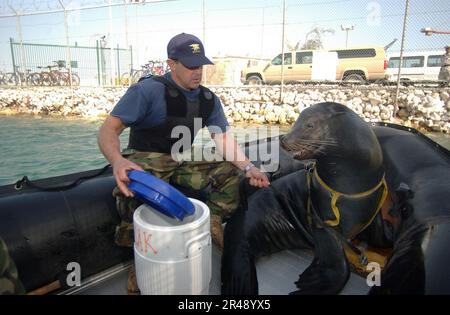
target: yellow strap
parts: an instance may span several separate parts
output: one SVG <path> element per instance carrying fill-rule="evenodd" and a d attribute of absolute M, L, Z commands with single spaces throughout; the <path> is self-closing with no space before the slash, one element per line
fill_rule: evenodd
<path fill-rule="evenodd" d="M 307 208 L 307 219 L 310 226 L 312 224 L 311 207 L 311 199 L 310 195 L 311 189 L 311 182 L 312 178 L 311 176 L 311 172 L 308 171 L 307 174 L 307 185 L 308 191 Z"/>
<path fill-rule="evenodd" d="M 330 187 L 322 180 L 318 174 L 317 170 L 314 166 L 314 175 L 318 181 L 320 185 L 331 193 L 331 208 L 335 217 L 335 220 L 330 220 L 324 221 L 327 225 L 331 226 L 335 226 L 339 225 L 340 221 L 340 211 L 336 203 L 337 203 L 339 197 L 344 196 L 348 198 L 358 199 L 359 198 L 365 197 L 370 195 L 379 189 L 382 185 L 384 186 L 382 198 L 380 200 L 377 206 L 377 208 L 374 214 L 367 225 L 364 228 L 368 226 L 373 220 L 378 212 L 381 208 L 387 196 L 387 186 L 384 174 L 381 181 L 374 187 L 367 191 L 359 193 L 353 194 L 347 194 L 339 192 L 335 190 Z"/>
<path fill-rule="evenodd" d="M 328 220 L 324 221 L 327 225 L 332 226 L 337 226 L 340 222 L 340 211 L 336 204 L 338 199 L 341 195 L 341 194 L 336 192 L 332 192 L 331 205 L 332 210 L 335 217 L 335 220 Z"/>
<path fill-rule="evenodd" d="M 383 175 L 382 182 L 384 186 L 383 193 L 379 203 L 375 212 L 371 219 L 369 220 L 367 224 L 363 227 L 361 231 L 365 230 L 372 222 L 375 218 L 376 214 L 380 211 L 388 195 L 388 190 L 386 181 L 384 176 Z"/>

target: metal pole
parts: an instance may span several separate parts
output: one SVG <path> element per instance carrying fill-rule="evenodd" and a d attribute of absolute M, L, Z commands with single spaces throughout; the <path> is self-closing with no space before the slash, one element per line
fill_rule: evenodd
<path fill-rule="evenodd" d="M 115 65 L 114 60 L 113 41 L 113 30 L 112 15 L 112 11 L 111 0 L 109 0 L 109 31 L 110 35 L 109 39 L 110 51 L 110 57 L 111 77 L 111 82 L 110 80 L 111 86 L 115 85 Z"/>
<path fill-rule="evenodd" d="M 133 50 L 132 45 L 129 46 L 130 54 L 130 62 L 132 68 L 133 65 Z"/>
<path fill-rule="evenodd" d="M 139 60 L 140 56 L 139 55 L 139 51 L 141 46 L 140 45 L 138 46 L 139 41 L 138 40 L 138 16 L 137 5 L 135 5 L 135 37 L 136 53 L 136 57 L 137 63 L 135 64 L 139 64 Z M 130 69 L 130 78 L 129 82 L 131 82 L 131 70 L 133 69 Z"/>
<path fill-rule="evenodd" d="M 69 78 L 69 83 L 72 89 L 72 76 L 71 57 L 71 52 L 69 44 L 68 23 L 68 13 L 63 4 L 61 1 L 62 0 L 58 0 L 61 6 L 63 7 L 64 11 L 64 17 L 65 33 L 66 37 L 67 59 L 66 64 L 68 68 Z"/>
<path fill-rule="evenodd" d="M 131 77 L 133 66 L 133 54 L 132 45 L 130 45 L 129 48 L 130 55 L 129 60 L 130 61 L 129 66 L 128 86 L 131 86 Z"/>
<path fill-rule="evenodd" d="M 99 46 L 99 42 L 97 39 L 96 44 L 96 48 L 97 64 L 98 81 L 98 86 L 101 86 L 101 76 L 100 61 Z"/>
<path fill-rule="evenodd" d="M 120 85 L 120 55 L 119 44 L 117 44 L 117 71 L 119 83 Z"/>
<path fill-rule="evenodd" d="M 13 38 L 10 38 L 11 55 L 12 59 L 13 71 L 14 73 L 16 66 L 14 53 L 14 49 L 13 47 L 14 45 Z"/>
<path fill-rule="evenodd" d="M 128 8 L 127 10 L 128 3 L 126 1 L 125 3 L 124 9 L 125 15 L 125 47 L 129 47 L 128 38 L 128 23 L 127 12 Z"/>
<path fill-rule="evenodd" d="M 127 50 L 129 46 L 128 37 L 128 19 L 127 15 L 128 9 L 128 2 L 125 2 L 125 8 L 124 6 L 125 14 L 125 46 Z M 132 61 L 128 65 L 127 70 L 129 74 L 129 77 L 131 78 Z M 131 81 L 129 78 L 128 82 L 128 86 L 130 86 L 131 82 Z M 119 77 L 119 83 L 122 84 L 124 84 L 121 82 L 120 75 Z"/>
<path fill-rule="evenodd" d="M 398 111 L 398 101 L 400 85 L 401 67 L 402 69 L 403 54 L 406 30 L 407 24 L 407 20 L 409 9 L 409 0 L 406 0 L 405 12 L 404 19 L 402 37 L 400 54 L 400 58 L 398 72 L 397 84 L 395 102 L 394 106 L 393 119 L 395 118 Z"/>
<path fill-rule="evenodd" d="M 260 58 L 264 57 L 263 56 L 264 45 L 264 41 L 265 21 L 265 5 L 262 9 L 262 24 L 261 39 L 261 43 Z"/>
<path fill-rule="evenodd" d="M 107 49 L 106 46 L 106 36 L 102 36 L 100 42 L 100 48 L 101 72 L 102 81 L 101 79 L 101 85 L 104 86 L 106 85 L 106 65 L 105 50 Z"/>
<path fill-rule="evenodd" d="M 25 71 L 25 67 L 26 67 L 25 63 L 25 59 L 23 43 L 22 30 L 21 25 L 20 14 L 19 14 L 15 11 L 17 18 L 17 28 L 19 36 L 20 43 L 21 57 L 21 65 L 22 71 L 26 72 Z M 21 80 L 21 76 L 19 75 L 19 71 L 17 70 L 17 73 L 19 80 L 18 84 L 22 84 Z M 16 71 L 16 70 L 14 66 L 13 73 L 15 73 Z M 26 81 L 25 79 L 25 83 L 26 85 Z"/>
<path fill-rule="evenodd" d="M 285 29 L 285 24 L 286 6 L 286 2 L 287 1 L 283 0 L 283 15 L 282 20 L 282 50 L 281 57 L 282 61 L 281 74 L 280 96 L 279 97 L 280 103 L 282 100 L 282 98 L 284 86 L 284 53 Z"/>
<path fill-rule="evenodd" d="M 203 35 L 202 33 L 203 39 L 203 44 L 205 48 L 206 46 L 206 13 L 205 4 L 205 0 L 202 0 L 202 19 Z M 203 79 L 203 84 L 207 85 L 206 84 L 207 80 L 206 75 L 206 68 L 204 65 L 202 71 L 204 72 L 202 73 Z"/>
<path fill-rule="evenodd" d="M 12 10 L 17 18 L 17 29 L 19 36 L 21 55 L 21 66 L 24 70 L 25 63 L 24 52 L 23 44 L 22 31 L 20 18 L 20 14 L 8 3 L 9 8 Z M 13 73 L 17 72 L 16 71 L 16 67 L 13 59 Z M 20 74 L 19 77 L 19 82 L 20 80 Z M 13 58 L 14 60 L 14 55 Z"/>

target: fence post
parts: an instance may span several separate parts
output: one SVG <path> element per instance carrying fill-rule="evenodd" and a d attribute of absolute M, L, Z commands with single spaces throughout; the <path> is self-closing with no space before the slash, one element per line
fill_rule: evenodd
<path fill-rule="evenodd" d="M 109 47 L 110 53 L 110 68 L 111 77 L 110 82 L 111 86 L 115 86 L 115 77 L 116 73 L 115 71 L 114 56 L 113 52 L 114 48 L 113 46 L 114 42 L 113 31 L 113 26 L 112 5 L 112 0 L 108 0 L 109 18 L 109 41 L 110 49 Z"/>
<path fill-rule="evenodd" d="M 67 10 L 63 3 L 59 0 L 61 6 L 63 7 L 64 11 L 64 25 L 65 29 L 66 45 L 66 67 L 68 68 L 69 80 L 69 84 L 72 90 L 73 87 L 72 72 L 71 52 L 70 47 L 69 37 L 68 20 L 68 15 Z"/>
<path fill-rule="evenodd" d="M 281 62 L 282 60 L 281 69 L 281 75 L 280 94 L 279 99 L 281 104 L 283 96 L 284 82 L 284 56 L 284 52 L 285 42 L 284 44 L 285 38 L 285 26 L 286 6 L 286 2 L 287 1 L 283 0 L 283 6 L 282 35 L 282 45 Z"/>
<path fill-rule="evenodd" d="M 403 26 L 402 38 L 400 54 L 397 83 L 396 92 L 395 102 L 394 106 L 393 117 L 392 117 L 394 120 L 398 111 L 398 102 L 400 85 L 401 67 L 402 69 L 403 55 L 404 45 L 406 34 L 407 21 L 409 9 L 409 0 L 406 0 L 405 12 Z"/>
<path fill-rule="evenodd" d="M 203 31 L 202 35 L 203 45 L 206 45 L 206 15 L 205 0 L 202 0 L 202 22 L 203 28 L 202 26 Z M 207 67 L 203 66 L 202 73 L 203 80 L 203 84 L 206 85 L 207 83 L 207 75 L 206 68 Z"/>
<path fill-rule="evenodd" d="M 15 59 L 14 53 L 14 49 L 13 47 L 14 43 L 13 38 L 10 38 L 11 55 L 12 59 L 13 71 L 11 72 L 14 72 L 16 68 Z"/>
<path fill-rule="evenodd" d="M 129 43 L 128 42 L 128 19 L 127 15 L 128 7 L 127 9 L 128 3 L 129 2 L 125 1 L 124 9 L 125 21 L 125 47 L 128 47 Z"/>
<path fill-rule="evenodd" d="M 118 82 L 117 82 L 119 86 L 120 84 L 120 76 L 121 78 L 120 69 L 120 55 L 119 44 L 117 44 L 117 70 L 118 80 L 117 78 Z"/>
<path fill-rule="evenodd" d="M 101 80 L 100 75 L 101 77 L 100 62 L 99 46 L 99 42 L 100 41 L 96 40 L 96 50 L 97 68 L 98 82 L 98 86 L 101 86 Z"/>
<path fill-rule="evenodd" d="M 19 35 L 20 42 L 21 56 L 21 67 L 23 72 L 25 72 L 25 68 L 26 68 L 24 51 L 23 42 L 22 30 L 21 23 L 20 15 L 18 13 L 17 15 L 17 24 Z M 16 72 L 16 69 L 14 69 L 13 72 Z"/>
<path fill-rule="evenodd" d="M 130 66 L 130 72 L 133 66 L 133 52 L 132 45 L 129 46 L 130 54 L 130 64 L 129 62 Z"/>
<path fill-rule="evenodd" d="M 128 86 L 132 85 L 131 84 L 131 75 L 133 67 L 133 52 L 132 45 L 129 46 L 130 52 L 130 60 L 128 72 L 129 73 Z"/>

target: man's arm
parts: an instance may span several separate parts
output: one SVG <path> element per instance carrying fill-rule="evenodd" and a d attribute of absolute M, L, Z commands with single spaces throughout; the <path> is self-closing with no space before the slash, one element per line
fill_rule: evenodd
<path fill-rule="evenodd" d="M 105 158 L 109 161 L 113 168 L 113 174 L 119 188 L 124 195 L 131 198 L 134 194 L 128 189 L 126 183 L 130 182 L 126 171 L 133 170 L 143 170 L 138 165 L 122 157 L 120 150 L 120 143 L 119 136 L 126 127 L 119 118 L 112 116 L 108 116 L 100 128 L 98 134 L 98 144 L 101 151 Z"/>
<path fill-rule="evenodd" d="M 250 178 L 250 184 L 254 186 L 260 187 L 267 187 L 270 183 L 265 173 L 261 172 L 258 168 L 254 166 L 251 162 L 245 155 L 245 154 L 232 135 L 229 132 L 225 132 L 221 134 L 211 134 L 216 144 L 217 149 L 222 155 L 224 159 L 232 163 L 241 170 L 246 170 L 246 177 Z"/>

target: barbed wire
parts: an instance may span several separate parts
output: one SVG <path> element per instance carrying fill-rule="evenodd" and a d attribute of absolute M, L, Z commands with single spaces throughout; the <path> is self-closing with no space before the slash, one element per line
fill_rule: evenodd
<path fill-rule="evenodd" d="M 23 15 L 26 14 L 35 14 L 62 11 L 66 8 L 71 9 L 81 10 L 98 6 L 121 5 L 129 4 L 132 5 L 141 5 L 169 1 L 179 1 L 177 0 L 142 0 L 138 1 L 124 0 L 61 0 L 61 2 L 57 0 L 2 0 L 0 3 L 0 17 L 9 15 L 13 15 L 18 13 Z"/>
<path fill-rule="evenodd" d="M 12 1 L 0 0 L 0 15 L 5 12 L 11 12 L 11 8 L 22 13 L 58 10 L 52 18 L 20 17 L 20 28 L 14 16 L 9 16 L 10 20 L 0 19 L 0 34 L 19 40 L 19 27 L 22 31 L 21 38 L 24 43 L 60 44 L 64 45 L 68 36 L 70 43 L 76 42 L 82 45 L 92 45 L 93 40 L 99 40 L 100 35 L 109 35 L 108 21 L 115 25 L 112 31 L 115 44 L 121 43 L 121 48 L 133 44 L 133 48 L 144 50 L 143 39 L 161 40 L 163 34 L 189 30 L 198 34 L 205 34 L 210 43 L 214 37 L 223 37 L 224 31 L 228 32 L 222 42 L 241 36 L 249 38 L 248 49 L 253 49 L 251 54 L 256 55 L 261 50 L 260 56 L 268 57 L 273 51 L 266 53 L 267 47 L 281 47 L 281 40 L 275 37 L 281 34 L 282 18 L 282 0 L 251 2 L 242 1 L 233 5 L 205 0 L 206 8 L 205 28 L 203 28 L 202 0 L 171 0 L 184 6 L 172 5 L 165 6 L 164 2 L 148 2 L 148 4 L 161 4 L 157 11 L 150 6 L 133 6 L 137 10 L 129 11 L 125 17 L 125 10 L 116 10 L 110 19 L 108 15 L 108 5 L 124 5 L 125 0 L 62 0 L 63 6 L 78 9 L 79 19 L 78 23 L 88 24 L 91 30 L 95 29 L 96 34 L 87 34 L 86 27 L 80 29 L 78 24 L 69 24 L 69 33 L 65 36 L 63 9 L 58 0 L 16 0 Z M 402 7 L 404 0 L 395 2 L 380 0 L 369 2 L 383 5 L 377 17 L 383 22 L 380 28 L 368 28 L 366 4 L 357 0 L 301 1 L 289 0 L 287 6 L 288 10 L 285 23 L 286 29 L 289 34 L 287 40 L 294 42 L 301 40 L 310 29 L 318 26 L 335 29 L 339 29 L 339 24 L 356 24 L 357 28 L 350 36 L 368 43 L 385 44 L 395 38 L 400 38 L 402 30 L 399 21 L 403 20 L 404 13 Z M 409 20 L 415 20 L 415 25 L 430 26 L 446 30 L 450 27 L 447 17 L 450 11 L 450 6 L 442 2 L 431 1 L 428 6 L 413 4 L 409 14 Z M 448 36 L 440 36 L 426 37 L 416 29 L 408 28 L 408 43 L 415 43 L 414 48 L 406 46 L 408 50 L 439 49 L 448 41 Z M 336 32 L 326 45 L 334 47 L 342 42 L 343 33 Z M 161 21 L 169 21 L 171 17 L 178 22 L 195 16 L 195 22 L 188 25 L 177 23 L 161 23 Z M 4 40 L 1 53 L 5 55 L 9 54 L 9 41 Z M 93 18 L 91 14 L 82 15 L 81 12 L 88 7 L 96 13 Z M 230 44 L 220 48 L 220 52 L 226 54 L 231 52 L 224 50 L 234 46 Z M 361 6 L 362 10 L 336 10 Z M 320 14 L 303 14 L 309 10 Z M 322 14 L 322 12 L 333 12 L 335 7 L 336 13 Z M 386 25 L 395 25 L 387 31 Z M 92 9 L 96 5 L 102 8 Z M 244 19 L 234 18 L 239 15 Z M 306 10 L 298 10 L 304 6 Z M 147 44 L 153 47 L 157 44 Z"/>
<path fill-rule="evenodd" d="M 281 26 L 282 22 L 263 22 L 227 24 L 214 24 L 214 21 L 209 21 L 207 28 L 211 30 L 217 29 L 262 27 L 263 26 L 268 28 Z M 289 15 L 285 26 L 307 25 L 313 23 L 317 24 L 322 23 L 345 22 L 366 20 L 367 16 L 361 15 L 362 16 L 357 16 L 342 18 L 316 19 L 304 20 L 299 22 L 289 21 Z M 182 15 L 186 14 L 187 15 L 195 13 L 200 14 L 200 12 L 193 10 L 181 11 L 168 13 L 150 14 L 142 14 L 137 17 L 138 21 L 160 16 Z M 450 10 L 433 10 L 431 11 L 420 11 L 411 13 L 409 17 L 418 17 L 429 16 L 437 14 L 448 14 Z M 50 27 L 61 25 L 61 22 L 34 23 L 30 24 L 22 22 L 22 28 Z M 160 28 L 154 28 L 150 31 L 143 30 L 141 31 L 133 31 L 133 34 L 142 34 L 162 32 L 177 30 L 180 28 L 169 28 L 164 26 Z M 83 23 L 96 23 L 109 21 L 110 19 L 105 14 L 105 17 L 98 16 L 94 19 L 83 19 Z M 401 13 L 387 13 L 379 15 L 381 19 L 389 19 L 400 18 L 404 15 Z M 42 40 L 65 39 L 64 35 L 57 37 L 53 37 L 33 38 L 33 40 Z M 124 16 L 112 16 L 113 23 L 124 21 Z M 1 25 L 0 29 L 7 29 L 15 26 L 7 25 Z M 340 1 L 322 2 L 327 4 L 353 0 L 338 0 Z M 115 35 L 123 35 L 127 33 L 124 31 L 116 31 Z M 87 38 L 90 36 L 84 36 L 72 35 L 70 37 L 83 38 Z M 199 31 L 202 27 L 190 27 Z M 272 7 L 274 6 L 262 6 L 256 8 L 263 8 Z M 211 11 L 222 11 L 222 9 L 218 9 L 216 10 L 208 10 Z M 445 22 L 440 25 L 445 28 Z M 239 9 L 247 10 L 249 7 Z M 237 8 L 229 10 L 237 11 Z"/>

